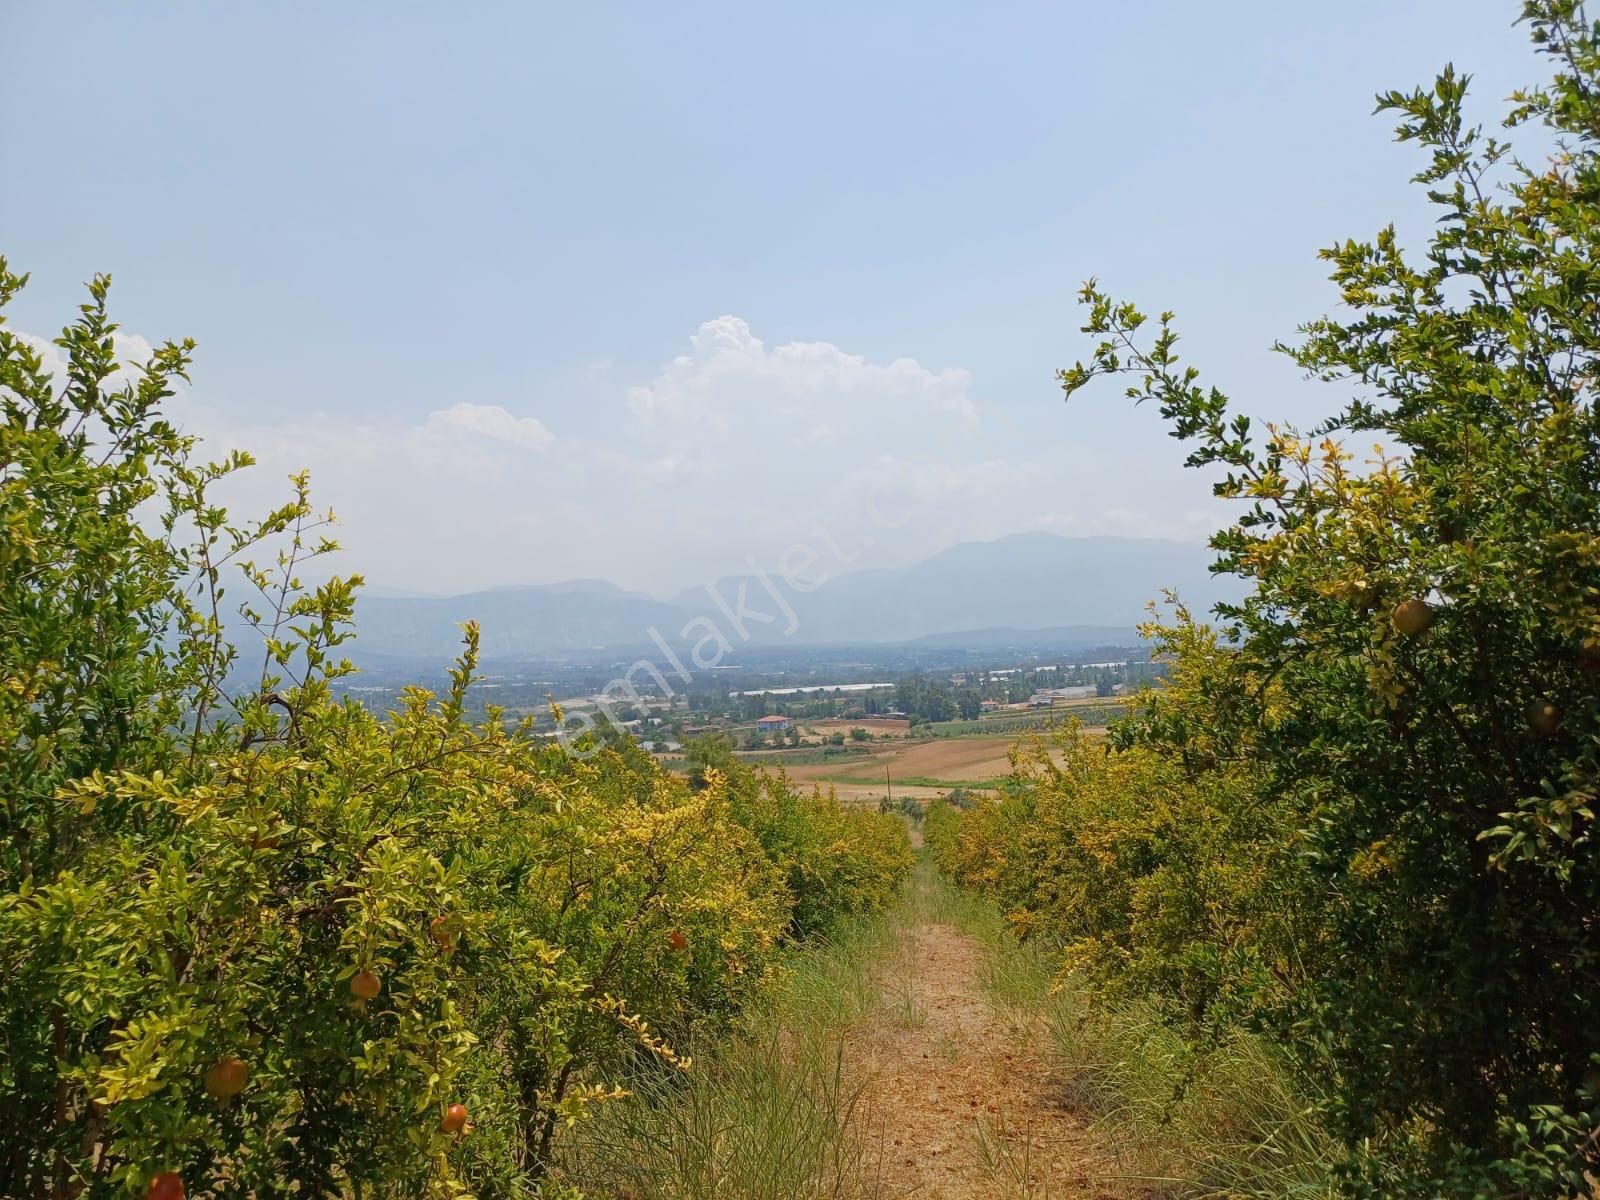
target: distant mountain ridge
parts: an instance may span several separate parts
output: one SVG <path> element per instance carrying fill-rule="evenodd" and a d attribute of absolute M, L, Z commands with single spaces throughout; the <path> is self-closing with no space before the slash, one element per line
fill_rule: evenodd
<path fill-rule="evenodd" d="M 986 650 L 1067 648 L 1081 650 L 1102 646 L 1128 646 L 1136 643 L 1139 637 L 1137 627 L 1131 625 L 1075 625 L 1028 629 L 1001 627 L 927 634 L 901 644 L 909 647 L 982 651 Z"/>
<path fill-rule="evenodd" d="M 676 650 L 692 646 L 714 628 L 732 645 L 839 645 L 933 640 L 949 645 L 964 632 L 982 645 L 1010 644 L 1031 630 L 1033 640 L 1088 645 L 1112 644 L 1144 618 L 1147 604 L 1172 588 L 1198 612 L 1243 592 L 1239 582 L 1210 576 L 1211 551 L 1203 546 L 1172 541 L 1105 537 L 1071 538 L 1045 533 L 1023 533 L 986 542 L 962 543 L 906 567 L 865 569 L 832 576 L 810 592 L 795 591 L 779 576 L 734 575 L 663 600 L 595 579 L 499 588 L 452 597 L 367 596 L 360 599 L 353 657 L 446 660 L 459 650 L 462 621 L 479 621 L 485 658 L 573 657 L 595 652 L 658 648 L 656 636 Z"/>
<path fill-rule="evenodd" d="M 358 599 L 355 659 L 366 651 L 389 657 L 450 658 L 460 649 L 462 623 L 475 619 L 481 627 L 485 656 L 525 658 L 648 644 L 648 628 L 680 629 L 680 611 L 673 605 L 599 581 L 575 581 L 541 586 L 504 587 L 452 597 L 421 599 L 385 596 Z"/>

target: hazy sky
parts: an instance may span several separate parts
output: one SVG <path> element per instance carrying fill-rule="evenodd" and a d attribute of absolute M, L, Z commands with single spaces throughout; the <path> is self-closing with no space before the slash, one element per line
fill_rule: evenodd
<path fill-rule="evenodd" d="M 137 338 L 195 337 L 201 345 L 182 420 L 214 442 L 251 447 L 261 463 L 236 496 L 260 507 L 298 465 L 343 519 L 344 565 L 386 586 L 440 592 L 595 575 L 661 593 L 775 558 L 820 523 L 834 531 L 893 513 L 871 560 L 900 563 L 955 542 L 1029 529 L 1198 539 L 1225 518 L 1150 410 L 1130 408 L 1111 385 L 1063 406 L 1052 373 L 1086 352 L 1074 292 L 1092 274 L 1123 298 L 1178 311 L 1190 357 L 1255 415 L 1307 418 L 1336 403 L 1266 349 L 1333 300 L 1316 248 L 1394 220 L 1415 232 L 1426 218 L 1408 178 L 1420 161 L 1372 111 L 1373 92 L 1425 82 L 1448 60 L 1476 74 L 1475 109 L 1496 121 L 1509 90 L 1544 77 L 1508 0 L 1344 0 L 1340 3 L 768 4 L 45 4 L 0 0 L 5 183 L 0 189 L 0 251 L 34 280 L 10 316 L 13 328 L 48 336 L 69 316 L 92 272 L 113 272 L 115 313 Z"/>

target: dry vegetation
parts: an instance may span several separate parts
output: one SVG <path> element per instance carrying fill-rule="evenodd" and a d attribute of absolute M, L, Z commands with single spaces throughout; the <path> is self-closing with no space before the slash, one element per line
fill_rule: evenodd
<path fill-rule="evenodd" d="M 884 1199 L 913 1196 L 934 1200 L 1061 1200 L 1148 1195 L 1140 1185 L 1126 1182 L 1111 1140 L 1095 1127 L 1088 1109 L 1075 1103 L 1047 1024 L 1027 1016 L 993 986 L 1006 939 L 997 922 L 972 921 L 982 903 L 958 894 L 925 863 L 890 913 L 843 929 L 826 944 L 799 951 L 787 973 L 732 1039 L 714 1046 L 691 1077 L 647 1087 L 575 1128 L 563 1151 L 563 1174 L 613 1197 Z"/>

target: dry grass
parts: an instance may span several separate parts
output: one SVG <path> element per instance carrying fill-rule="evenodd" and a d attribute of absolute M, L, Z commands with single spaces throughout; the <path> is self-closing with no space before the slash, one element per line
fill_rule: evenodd
<path fill-rule="evenodd" d="M 1281 1064 L 1258 1042 L 1243 1036 L 1202 1054 L 1139 1008 L 1104 1008 L 1079 984 L 1055 987 L 1045 959 L 1010 936 L 994 907 L 943 882 L 925 861 L 893 911 L 795 953 L 761 1003 L 743 1016 L 730 1036 L 698 1050 L 695 1070 L 641 1077 L 631 1095 L 570 1130 L 561 1145 L 561 1176 L 593 1197 L 636 1200 L 1032 1200 L 1125 1197 L 1328 1197 L 1331 1150 Z"/>
<path fill-rule="evenodd" d="M 793 955 L 763 1000 L 744 1015 L 729 1038 L 699 1049 L 696 1066 L 687 1073 L 656 1072 L 636 1080 L 630 1097 L 603 1107 L 593 1120 L 574 1125 L 560 1146 L 561 1176 L 594 1197 L 639 1200 L 874 1200 L 879 1195 L 857 1132 L 862 1089 L 844 1060 L 845 1033 L 880 1008 L 871 968 L 886 951 L 887 924 L 881 919 L 853 924 Z"/>
<path fill-rule="evenodd" d="M 1281 1056 L 1260 1039 L 1241 1032 L 1202 1049 L 1192 1045 L 1142 1005 L 1104 1005 L 1080 979 L 1055 979 L 1051 965 L 1032 947 L 1018 943 L 993 905 L 944 883 L 927 898 L 936 912 L 978 938 L 987 948 L 982 986 L 1018 1036 L 1045 1046 L 1062 1100 L 1092 1118 L 1096 1134 L 1117 1160 L 1116 1176 L 1126 1185 L 1140 1184 L 1172 1197 L 1285 1198 L 1330 1198 L 1337 1194 L 1331 1180 L 1337 1147 L 1317 1123 L 1308 1097 Z"/>

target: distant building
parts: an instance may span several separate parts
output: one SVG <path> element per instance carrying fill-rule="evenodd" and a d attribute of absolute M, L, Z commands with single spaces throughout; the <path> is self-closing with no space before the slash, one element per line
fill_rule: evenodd
<path fill-rule="evenodd" d="M 990 712 L 999 710 L 1002 706 L 999 701 L 991 699 L 985 699 L 980 701 L 980 712 Z"/>
<path fill-rule="evenodd" d="M 780 715 L 770 715 L 759 718 L 756 724 L 759 731 L 763 733 L 786 732 L 791 729 L 791 722 L 788 717 Z"/>
<path fill-rule="evenodd" d="M 1056 702 L 1096 697 L 1098 689 L 1093 685 L 1081 685 L 1036 691 L 1029 699 L 1029 707 L 1052 707 Z"/>

